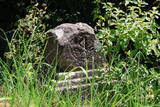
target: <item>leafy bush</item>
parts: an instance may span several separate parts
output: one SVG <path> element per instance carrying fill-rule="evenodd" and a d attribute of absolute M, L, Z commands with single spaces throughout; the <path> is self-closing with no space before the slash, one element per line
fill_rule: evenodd
<path fill-rule="evenodd" d="M 132 58 L 139 52 L 141 53 L 141 57 L 140 61 L 144 63 L 149 64 L 149 66 L 157 64 L 155 65 L 157 66 L 159 62 L 160 64 L 160 44 L 159 46 L 160 40 L 159 41 L 160 35 L 157 29 L 160 25 L 156 24 L 155 19 L 159 17 L 160 13 L 158 12 L 157 7 L 153 7 L 152 10 L 147 11 L 143 11 L 143 9 L 147 3 L 146 3 L 141 0 L 134 0 L 136 1 L 129 0 L 125 0 L 125 7 L 122 9 L 118 8 L 120 7 L 115 7 L 114 3 L 102 3 L 103 7 L 103 12 L 104 10 L 105 14 L 100 14 L 98 7 L 94 12 L 95 14 L 95 19 L 99 19 L 98 20 L 96 28 L 100 28 L 97 35 L 101 41 L 103 45 L 103 51 L 105 51 L 108 58 L 110 58 L 115 55 L 116 54 L 120 54 L 122 59 Z"/>

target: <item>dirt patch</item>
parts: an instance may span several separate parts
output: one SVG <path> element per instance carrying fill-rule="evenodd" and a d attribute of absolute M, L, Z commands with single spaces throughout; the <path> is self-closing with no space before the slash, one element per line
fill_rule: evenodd
<path fill-rule="evenodd" d="M 7 102 L 0 102 L 0 107 L 10 107 L 10 104 Z"/>

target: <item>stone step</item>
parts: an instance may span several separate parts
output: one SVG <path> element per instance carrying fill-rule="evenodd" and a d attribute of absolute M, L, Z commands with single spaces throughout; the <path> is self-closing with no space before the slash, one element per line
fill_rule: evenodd
<path fill-rule="evenodd" d="M 93 76 L 91 77 L 96 76 L 101 76 L 103 72 L 104 73 L 105 72 L 101 70 L 93 69 L 95 70 L 80 71 L 69 72 L 57 73 L 56 75 L 56 79 L 61 79 L 61 80 L 65 79 L 66 80 L 78 78 L 90 77 Z"/>
<path fill-rule="evenodd" d="M 95 88 L 106 84 L 106 79 L 104 82 L 104 78 L 108 79 L 107 78 L 109 77 L 109 73 L 108 75 L 107 70 L 102 70 L 94 69 L 92 70 L 82 71 L 66 72 L 57 73 L 56 76 L 55 80 L 52 81 L 55 86 L 55 90 L 58 91 L 63 91 L 67 90 L 72 91 L 82 89 L 91 89 L 88 87 L 94 86 L 92 87 L 96 87 Z M 118 82 L 116 79 L 110 82 L 113 82 L 111 83 Z M 104 74 L 106 75 L 103 75 Z"/>
<path fill-rule="evenodd" d="M 98 77 L 90 77 L 86 78 L 88 77 L 84 77 L 82 78 L 78 78 L 72 79 L 68 80 L 70 79 L 55 81 L 57 80 L 52 80 L 53 83 L 56 84 L 56 87 L 64 87 L 78 85 L 89 83 L 96 82 L 100 80 L 102 78 Z"/>
<path fill-rule="evenodd" d="M 96 88 L 101 85 L 105 83 L 100 83 L 102 82 L 98 83 L 92 83 L 94 84 L 90 83 L 86 84 L 72 85 L 67 86 L 63 87 L 55 87 L 57 88 L 54 90 L 59 91 L 61 92 L 62 91 L 74 91 L 82 89 L 82 90 L 86 89 L 90 89 L 92 87 Z"/>

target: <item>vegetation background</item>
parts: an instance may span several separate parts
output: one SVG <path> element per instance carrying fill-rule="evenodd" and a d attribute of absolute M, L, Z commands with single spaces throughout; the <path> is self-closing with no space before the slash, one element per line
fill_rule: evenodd
<path fill-rule="evenodd" d="M 15 106 L 29 107 L 50 106 L 110 106 L 127 106 L 132 107 L 151 106 L 156 107 L 160 106 L 160 33 L 160 12 L 160 0 L 77 0 L 4 0 L 0 0 L 0 76 L 0 102 L 6 103 Z M 48 70 L 50 74 L 54 74 L 56 71 L 56 66 L 51 66 L 45 63 L 45 59 L 44 55 L 46 43 L 46 37 L 45 32 L 49 29 L 54 27 L 62 23 L 75 23 L 78 22 L 83 22 L 87 23 L 94 28 L 97 36 L 102 44 L 102 48 L 101 51 L 106 59 L 107 66 L 106 71 L 111 75 L 108 77 L 104 76 L 103 78 L 106 84 L 98 90 L 93 87 L 90 88 L 91 97 L 83 101 L 82 102 L 82 95 L 81 91 L 74 94 L 68 93 L 63 94 L 55 92 L 55 84 L 51 83 L 52 75 L 45 77 L 41 77 L 42 80 L 39 80 L 39 73 L 41 76 L 43 65 L 48 66 Z M 116 79 L 119 82 L 113 83 L 112 81 Z"/>

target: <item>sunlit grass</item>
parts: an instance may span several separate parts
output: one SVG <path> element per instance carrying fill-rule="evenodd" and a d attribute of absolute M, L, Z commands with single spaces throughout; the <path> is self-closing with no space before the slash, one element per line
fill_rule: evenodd
<path fill-rule="evenodd" d="M 141 52 L 137 52 L 137 53 L 134 57 L 123 59 L 117 54 L 113 54 L 109 59 L 110 59 L 108 68 L 106 68 L 106 73 L 103 77 L 103 84 L 98 87 L 94 87 L 95 79 L 89 82 L 93 85 L 86 90 L 80 89 L 76 91 L 70 91 L 60 92 L 55 90 L 56 83 L 52 82 L 54 75 L 57 71 L 55 65 L 50 65 L 45 63 L 44 55 L 46 46 L 44 46 L 44 50 L 42 50 L 41 56 L 38 60 L 33 56 L 34 52 L 32 45 L 38 43 L 32 40 L 35 36 L 39 37 L 34 32 L 30 36 L 27 41 L 24 34 L 19 34 L 19 32 L 15 32 L 13 36 L 13 40 L 18 37 L 21 45 L 17 48 L 13 47 L 9 41 L 8 42 L 10 53 L 9 60 L 5 61 L 0 60 L 0 77 L 1 75 L 0 82 L 3 84 L 0 84 L 0 103 L 3 102 L 9 103 L 12 107 L 56 107 L 54 106 L 61 107 L 79 107 L 83 106 L 88 107 L 133 107 L 156 106 L 154 107 L 160 106 L 160 74 L 154 68 L 148 69 L 145 65 L 140 63 L 140 59 L 142 54 Z M 73 72 L 78 68 L 76 67 L 67 72 Z M 85 72 L 84 68 L 80 69 Z M 87 72 L 85 77 L 88 78 Z M 19 54 L 15 54 L 16 51 Z M 38 52 L 36 52 L 35 57 Z M 85 96 L 89 95 L 89 97 Z"/>
<path fill-rule="evenodd" d="M 0 102 L 8 101 L 10 105 L 25 107 L 40 107 L 40 106 L 44 107 L 61 106 L 59 107 L 74 106 L 82 106 L 101 107 L 106 106 L 110 107 L 121 106 L 121 107 L 128 106 L 133 106 L 137 107 L 146 106 L 159 106 L 160 96 L 160 92 L 159 83 L 160 75 L 153 70 L 154 69 L 148 70 L 142 65 L 137 62 L 136 61 L 130 64 L 120 61 L 115 60 L 117 64 L 110 67 L 111 68 L 109 72 L 110 74 L 109 78 L 103 78 L 107 83 L 97 88 L 93 86 L 89 89 L 88 94 L 90 93 L 90 97 L 83 99 L 84 94 L 82 90 L 74 92 L 69 92 L 61 93 L 54 90 L 55 89 L 54 84 L 51 84 L 52 77 L 47 79 L 42 81 L 38 80 L 37 73 L 39 72 L 32 72 L 32 74 L 26 76 L 23 72 L 27 68 L 23 68 L 20 63 L 17 62 L 17 68 L 14 72 L 10 72 L 11 69 L 7 66 L 7 64 L 0 60 L 3 78 L 3 89 L 1 92 Z M 118 80 L 117 82 L 113 82 L 114 79 Z M 54 68 L 52 72 L 56 72 Z"/>

